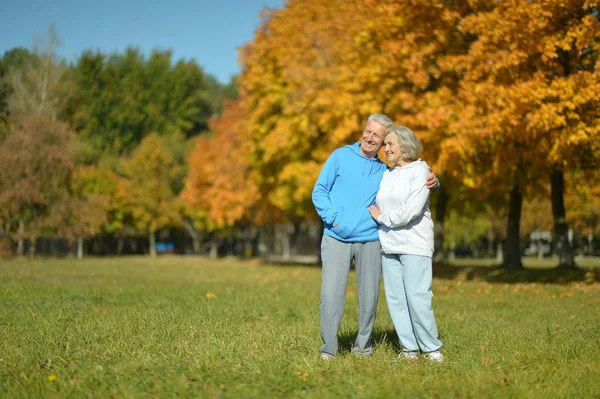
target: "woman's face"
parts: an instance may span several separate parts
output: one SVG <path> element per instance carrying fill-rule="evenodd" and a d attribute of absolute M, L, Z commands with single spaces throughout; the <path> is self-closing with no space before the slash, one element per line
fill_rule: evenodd
<path fill-rule="evenodd" d="M 394 133 L 386 135 L 384 142 L 384 146 L 385 152 L 387 156 L 388 162 L 394 163 L 398 163 L 401 158 L 402 153 L 400 145 L 398 141 L 398 137 Z"/>

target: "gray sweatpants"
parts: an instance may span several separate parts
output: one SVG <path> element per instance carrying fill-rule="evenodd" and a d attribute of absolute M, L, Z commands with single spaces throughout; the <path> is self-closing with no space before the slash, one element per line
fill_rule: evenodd
<path fill-rule="evenodd" d="M 354 259 L 356 273 L 359 311 L 358 318 L 358 335 L 355 341 L 353 351 L 368 355 L 372 353 L 371 335 L 375 321 L 381 275 L 381 246 L 379 241 L 375 241 L 363 243 L 348 243 L 339 241 L 324 234 L 321 244 L 322 270 L 322 280 L 320 306 L 320 331 L 324 343 L 320 352 L 336 355 L 338 350 L 338 344 L 337 333 L 339 329 L 344 311 L 345 295 L 352 259 Z"/>

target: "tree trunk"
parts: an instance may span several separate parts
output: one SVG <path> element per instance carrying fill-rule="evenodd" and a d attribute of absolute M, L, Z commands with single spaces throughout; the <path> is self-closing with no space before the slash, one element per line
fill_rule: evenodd
<path fill-rule="evenodd" d="M 245 244 L 247 240 L 246 236 L 247 226 L 241 224 L 237 224 L 234 230 L 235 231 L 234 256 L 244 256 L 245 250 Z"/>
<path fill-rule="evenodd" d="M 231 234 L 233 233 L 229 233 L 225 236 L 226 254 L 228 256 L 233 256 L 235 255 L 234 250 L 235 239 L 234 235 Z"/>
<path fill-rule="evenodd" d="M 446 188 L 442 186 L 438 189 L 436 209 L 434 229 L 434 243 L 435 251 L 434 260 L 443 260 L 447 258 L 444 252 L 444 221 L 448 200 L 448 196 Z"/>
<path fill-rule="evenodd" d="M 287 225 L 287 231 L 290 238 L 290 256 L 297 256 L 299 252 L 299 243 L 302 231 L 300 223 L 294 222 L 288 222 Z"/>
<path fill-rule="evenodd" d="M 455 260 L 455 254 L 456 244 L 455 240 L 454 233 L 452 233 L 450 238 L 449 249 L 448 259 L 451 260 Z"/>
<path fill-rule="evenodd" d="M 280 237 L 280 231 L 279 224 L 275 223 L 273 227 L 273 232 L 272 247 L 270 255 L 274 254 L 278 255 L 282 255 L 283 254 L 282 243 Z"/>
<path fill-rule="evenodd" d="M 212 235 L 210 242 L 210 247 L 209 254 L 210 258 L 215 259 L 218 257 L 219 239 L 219 235 L 215 233 L 215 234 Z"/>
<path fill-rule="evenodd" d="M 182 225 L 187 233 L 188 233 L 192 240 L 192 250 L 194 254 L 199 254 L 201 251 L 201 241 L 202 237 L 200 233 L 195 229 L 193 221 L 186 218 L 182 219 Z"/>
<path fill-rule="evenodd" d="M 494 233 L 492 229 L 489 229 L 487 235 L 487 241 L 488 239 L 487 246 L 487 253 L 486 257 L 490 257 L 493 256 L 494 252 L 493 244 L 494 244 L 495 237 Z"/>
<path fill-rule="evenodd" d="M 504 260 L 504 252 L 503 248 L 504 248 L 503 240 L 497 240 L 497 247 L 496 256 L 496 260 L 498 264 L 503 264 Z"/>
<path fill-rule="evenodd" d="M 118 238 L 117 243 L 117 255 L 122 255 L 124 247 L 124 239 L 122 238 Z"/>
<path fill-rule="evenodd" d="M 29 252 L 30 254 L 30 258 L 34 258 L 36 254 L 36 247 L 37 239 L 36 237 L 32 237 L 31 239 L 31 243 Z"/>
<path fill-rule="evenodd" d="M 504 267 L 511 268 L 523 268 L 521 259 L 520 236 L 520 222 L 522 206 L 522 195 L 519 186 L 515 185 L 511 191 L 510 196 L 510 207 L 509 211 L 506 247 L 504 250 Z"/>
<path fill-rule="evenodd" d="M 573 250 L 569 240 L 569 228 L 566 217 L 564 202 L 564 176 L 561 170 L 554 169 L 551 174 L 551 188 L 552 208 L 554 223 L 554 229 L 555 251 L 559 258 L 559 266 L 563 267 L 572 268 L 576 267 Z"/>
<path fill-rule="evenodd" d="M 195 236 L 193 237 L 192 238 L 192 252 L 195 254 L 200 254 L 201 250 L 201 242 L 200 237 Z"/>
<path fill-rule="evenodd" d="M 281 254 L 283 259 L 291 259 L 291 254 L 290 235 L 288 223 L 283 223 L 278 225 L 279 234 L 277 238 L 281 245 Z"/>
<path fill-rule="evenodd" d="M 243 256 L 246 258 L 250 258 L 256 256 L 257 252 L 257 246 L 258 228 L 254 225 L 247 225 L 244 234 L 244 239 Z"/>
<path fill-rule="evenodd" d="M 150 256 L 154 258 L 156 258 L 157 255 L 156 250 L 156 245 L 155 232 L 151 231 L 149 234 L 149 242 Z"/>
<path fill-rule="evenodd" d="M 79 259 L 83 259 L 83 249 L 84 251 L 83 244 L 84 242 L 82 237 L 78 237 L 77 240 L 77 258 Z"/>
<path fill-rule="evenodd" d="M 24 256 L 24 244 L 25 228 L 25 224 L 23 219 L 19 219 L 18 235 L 17 252 L 18 256 Z"/>
<path fill-rule="evenodd" d="M 50 239 L 49 242 L 50 248 L 50 252 L 53 257 L 55 257 L 59 255 L 59 248 L 57 248 L 57 244 L 58 244 L 56 239 Z M 44 241 L 48 242 L 47 240 Z"/>

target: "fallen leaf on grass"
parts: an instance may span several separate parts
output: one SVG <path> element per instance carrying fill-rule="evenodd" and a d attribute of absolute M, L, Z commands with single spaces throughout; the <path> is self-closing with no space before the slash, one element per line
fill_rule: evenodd
<path fill-rule="evenodd" d="M 295 374 L 296 377 L 301 380 L 307 382 L 309 378 L 309 374 L 306 372 L 303 373 L 299 371 L 298 370 Z"/>

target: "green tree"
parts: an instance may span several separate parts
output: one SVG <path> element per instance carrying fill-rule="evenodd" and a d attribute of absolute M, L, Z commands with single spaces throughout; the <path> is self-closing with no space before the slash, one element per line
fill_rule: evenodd
<path fill-rule="evenodd" d="M 108 55 L 97 52 L 85 52 L 77 61 L 70 72 L 72 78 L 76 83 L 76 93 L 67 106 L 65 116 L 86 141 L 90 142 L 99 151 L 120 154 L 128 154 L 146 136 L 152 132 L 158 132 L 162 137 L 180 133 L 187 137 L 194 136 L 208 130 L 208 120 L 213 114 L 215 105 L 209 95 L 214 88 L 215 82 L 194 62 L 179 61 L 173 65 L 170 51 L 155 51 L 147 58 L 136 48 L 128 48 L 124 53 Z"/>
<path fill-rule="evenodd" d="M 110 234 L 121 229 L 123 225 L 123 202 L 121 193 L 119 189 L 119 181 L 117 176 L 108 170 L 91 165 L 77 167 L 73 172 L 68 185 L 68 191 L 69 195 L 65 197 L 51 209 L 48 218 L 57 235 L 77 242 L 77 257 L 81 259 L 84 255 L 83 240 L 91 238 L 102 232 Z"/>
<path fill-rule="evenodd" d="M 11 93 L 11 88 L 8 77 L 9 71 L 22 68 L 27 65 L 35 65 L 38 63 L 36 55 L 32 53 L 26 48 L 18 47 L 5 52 L 0 62 L 0 125 L 6 126 L 9 121 L 8 99 Z"/>

